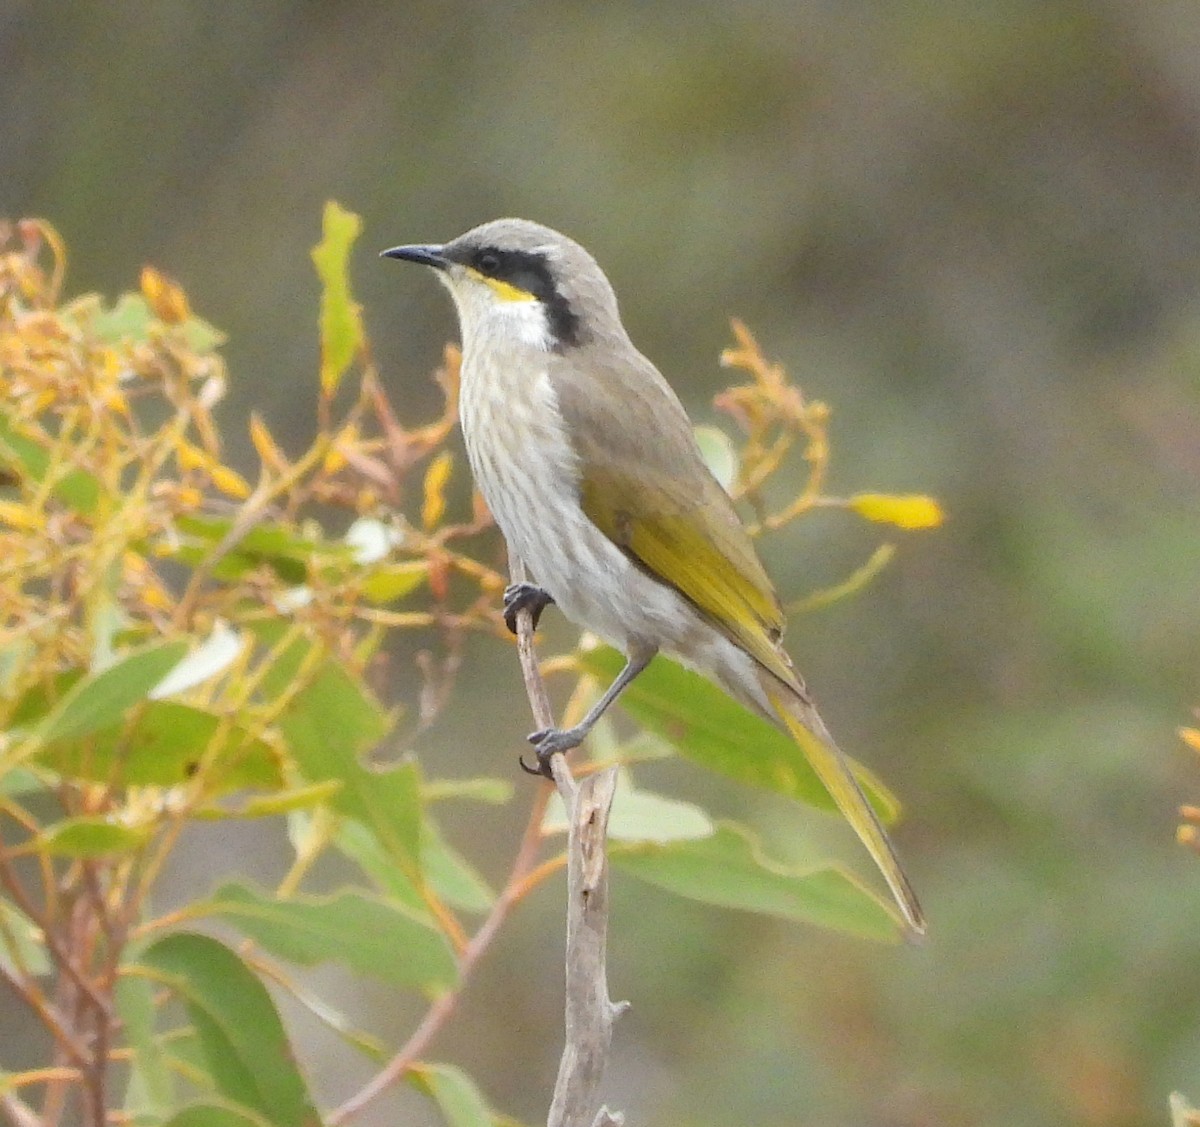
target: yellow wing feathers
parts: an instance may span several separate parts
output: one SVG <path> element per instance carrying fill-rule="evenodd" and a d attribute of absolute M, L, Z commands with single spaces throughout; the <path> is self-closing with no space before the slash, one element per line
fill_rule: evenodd
<path fill-rule="evenodd" d="M 693 499 L 685 505 L 668 482 L 644 475 L 633 481 L 618 471 L 587 466 L 583 481 L 581 501 L 585 513 L 606 535 L 660 581 L 676 589 L 721 630 L 786 683 L 794 678 L 776 643 L 783 626 L 783 614 L 773 590 L 740 523 L 731 523 L 722 510 L 730 504 L 723 493 L 718 501 L 710 496 Z"/>
<path fill-rule="evenodd" d="M 857 834 L 883 875 L 901 910 L 912 939 L 925 935 L 926 923 L 914 891 L 900 863 L 894 848 L 878 817 L 854 777 L 849 762 L 827 733 L 811 707 L 799 698 L 768 689 L 768 695 L 777 713 L 840 810 Z"/>

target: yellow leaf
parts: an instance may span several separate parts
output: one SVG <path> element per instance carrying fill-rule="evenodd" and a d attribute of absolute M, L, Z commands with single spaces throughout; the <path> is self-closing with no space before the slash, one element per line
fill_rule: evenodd
<path fill-rule="evenodd" d="M 331 474 L 338 472 L 348 464 L 346 449 L 352 449 L 359 444 L 359 432 L 356 424 L 349 424 L 339 432 L 323 460 L 323 469 L 326 473 Z"/>
<path fill-rule="evenodd" d="M 144 605 L 151 609 L 163 611 L 171 610 L 174 606 L 175 602 L 166 590 L 157 584 L 152 584 L 143 588 L 140 592 Z"/>
<path fill-rule="evenodd" d="M 351 296 L 348 268 L 350 250 L 361 229 L 361 219 L 331 201 L 326 204 L 323 217 L 323 238 L 310 254 L 322 284 L 319 320 L 320 342 L 320 386 L 324 395 L 331 396 L 364 343 L 364 333 L 360 306 Z"/>
<path fill-rule="evenodd" d="M 191 315 L 186 296 L 181 288 L 164 274 L 152 267 L 147 266 L 142 269 L 140 280 L 141 292 L 157 318 L 165 323 L 179 324 L 188 320 Z"/>
<path fill-rule="evenodd" d="M 43 527 L 44 521 L 42 513 L 19 503 L 13 502 L 0 501 L 0 523 L 14 529 L 24 531 L 37 531 Z"/>
<path fill-rule="evenodd" d="M 213 463 L 213 459 L 206 451 L 183 439 L 179 439 L 176 445 L 176 460 L 181 470 L 209 469 Z"/>
<path fill-rule="evenodd" d="M 264 465 L 280 473 L 286 472 L 288 465 L 287 459 L 269 431 L 265 423 L 257 413 L 252 413 L 250 420 L 249 429 L 250 436 L 257 452 Z"/>
<path fill-rule="evenodd" d="M 210 468 L 210 475 L 216 488 L 227 495 L 240 500 L 247 498 L 251 492 L 249 485 L 241 476 L 231 469 L 223 465 L 215 464 Z"/>
<path fill-rule="evenodd" d="M 204 498 L 202 493 L 195 487 L 180 485 L 174 489 L 174 502 L 180 510 L 185 511 L 198 509 L 203 503 Z"/>
<path fill-rule="evenodd" d="M 875 522 L 892 524 L 905 529 L 920 529 L 940 526 L 944 518 L 942 510 L 935 500 L 925 495 L 914 494 L 896 495 L 869 493 L 860 493 L 849 498 L 847 505 L 861 516 Z"/>
<path fill-rule="evenodd" d="M 428 531 L 439 524 L 444 514 L 446 505 L 444 491 L 453 467 L 453 457 L 448 451 L 442 451 L 433 460 L 428 468 L 424 480 L 424 499 L 422 509 L 422 521 L 424 526 Z"/>
<path fill-rule="evenodd" d="M 1200 729 L 1188 728 L 1179 728 L 1178 734 L 1182 741 L 1191 749 L 1200 752 Z"/>

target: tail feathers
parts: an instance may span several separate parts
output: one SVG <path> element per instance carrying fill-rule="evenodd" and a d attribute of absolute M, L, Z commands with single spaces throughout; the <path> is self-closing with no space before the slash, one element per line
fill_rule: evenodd
<path fill-rule="evenodd" d="M 803 750 L 810 764 L 871 855 L 890 888 L 902 913 L 912 938 L 921 938 L 926 932 L 926 923 L 915 893 L 902 867 L 892 843 L 852 772 L 849 762 L 837 746 L 814 708 L 802 698 L 764 676 L 764 687 L 771 703 L 788 731 Z"/>

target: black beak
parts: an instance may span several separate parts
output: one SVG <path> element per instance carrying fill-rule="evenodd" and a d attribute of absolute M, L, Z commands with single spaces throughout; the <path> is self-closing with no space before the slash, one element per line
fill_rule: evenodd
<path fill-rule="evenodd" d="M 445 269 L 449 266 L 449 262 L 443 255 L 443 245 L 407 245 L 392 248 L 381 252 L 381 256 L 410 261 L 440 269 Z"/>

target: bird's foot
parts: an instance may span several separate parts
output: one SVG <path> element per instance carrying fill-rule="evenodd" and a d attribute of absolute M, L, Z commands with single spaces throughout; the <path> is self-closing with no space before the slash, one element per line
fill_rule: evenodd
<path fill-rule="evenodd" d="M 523 582 L 509 585 L 503 593 L 503 618 L 510 632 L 517 634 L 517 615 L 522 610 L 529 610 L 532 618 L 532 627 L 536 629 L 543 610 L 555 601 L 548 592 L 532 583 Z"/>
<path fill-rule="evenodd" d="M 554 780 L 550 762 L 555 754 L 564 754 L 578 746 L 587 734 L 585 729 L 577 727 L 565 729 L 548 728 L 540 730 L 531 734 L 528 739 L 535 749 L 536 759 L 536 767 L 526 763 L 522 756 L 519 760 L 520 766 L 526 773 Z"/>

